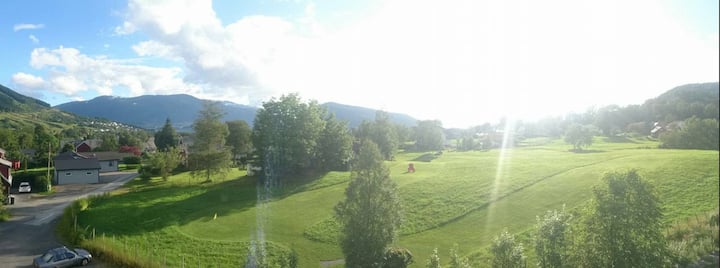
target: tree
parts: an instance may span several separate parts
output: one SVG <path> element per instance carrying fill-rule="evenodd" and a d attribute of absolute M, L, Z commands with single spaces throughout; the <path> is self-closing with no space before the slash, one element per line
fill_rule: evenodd
<path fill-rule="evenodd" d="M 118 139 L 117 135 L 115 133 L 107 132 L 100 135 L 101 145 L 94 149 L 94 151 L 118 151 L 119 148 Z"/>
<path fill-rule="evenodd" d="M 314 101 L 305 104 L 297 94 L 282 95 L 278 100 L 274 98 L 267 102 L 263 103 L 263 107 L 257 111 L 253 126 L 252 141 L 258 155 L 266 166 L 262 168 L 272 170 L 276 173 L 282 175 L 311 167 L 315 164 L 318 137 L 324 128 L 324 122 L 321 116 L 323 112 L 320 106 Z"/>
<path fill-rule="evenodd" d="M 164 151 L 160 151 L 153 154 L 149 157 L 149 164 L 147 168 L 151 170 L 156 170 L 162 178 L 163 180 L 167 180 L 168 176 L 172 173 L 172 171 L 180 165 L 182 159 L 179 148 L 172 147 Z"/>
<path fill-rule="evenodd" d="M 516 244 L 514 236 L 505 230 L 498 236 L 494 239 L 491 245 L 491 251 L 494 255 L 492 263 L 494 267 L 504 268 L 525 267 L 525 258 L 522 244 Z"/>
<path fill-rule="evenodd" d="M 584 126 L 576 123 L 572 123 L 568 128 L 565 134 L 565 142 L 573 145 L 573 150 L 582 151 L 583 147 L 591 145 L 594 132 L 590 126 Z"/>
<path fill-rule="evenodd" d="M 358 128 L 358 139 L 368 139 L 374 142 L 379 148 L 384 159 L 389 160 L 393 159 L 396 150 L 397 150 L 399 143 L 395 128 L 390 120 L 388 113 L 383 111 L 377 111 L 375 119 L 373 122 L 363 121 Z"/>
<path fill-rule="evenodd" d="M 415 133 L 416 141 L 416 149 L 420 151 L 439 150 L 443 149 L 443 132 L 442 123 L 437 120 L 423 120 L 418 122 Z"/>
<path fill-rule="evenodd" d="M 389 170 L 384 164 L 377 145 L 365 139 L 360 146 L 358 158 L 354 161 L 351 180 L 345 192 L 345 199 L 335 206 L 336 217 L 342 228 L 341 247 L 345 257 L 346 267 L 352 268 L 359 267 L 377 267 L 382 265 L 384 252 L 387 246 L 395 240 L 402 218 L 400 202 L 397 196 L 397 186 L 390 178 Z"/>
<path fill-rule="evenodd" d="M 75 150 L 75 146 L 71 143 L 65 143 L 61 149 L 60 151 L 61 153 L 66 152 L 71 152 Z"/>
<path fill-rule="evenodd" d="M 720 129 L 718 120 L 714 119 L 700 119 L 695 116 L 684 121 L 684 125 L 682 128 L 666 132 L 660 135 L 660 139 L 662 142 L 662 148 L 692 149 L 720 150 Z"/>
<path fill-rule="evenodd" d="M 440 260 L 437 247 L 436 249 L 435 247 L 429 258 L 426 262 L 426 267 L 429 268 L 441 268 Z"/>
<path fill-rule="evenodd" d="M 663 215 L 659 202 L 650 185 L 644 182 L 635 169 L 627 172 L 615 172 L 604 174 L 602 186 L 593 188 L 593 197 L 581 222 L 582 233 L 577 247 L 579 256 L 578 266 L 591 267 L 663 267 L 669 255 L 663 233 L 662 219 Z"/>
<path fill-rule="evenodd" d="M 145 136 L 143 132 L 139 131 L 132 131 L 124 129 L 118 132 L 118 145 L 121 146 L 126 146 L 139 147 L 143 140 L 144 135 Z"/>
<path fill-rule="evenodd" d="M 216 102 L 207 101 L 203 103 L 203 108 L 199 113 L 199 117 L 193 122 L 194 138 L 194 143 L 190 151 L 190 161 L 194 164 L 194 168 L 191 174 L 195 177 L 205 177 L 205 181 L 211 181 L 212 176 L 226 174 L 229 169 L 231 162 L 229 149 L 225 145 L 228 130 L 227 125 L 221 122 L 222 114 L 221 109 Z"/>
<path fill-rule="evenodd" d="M 233 160 L 237 159 L 239 155 L 249 153 L 252 147 L 251 139 L 252 131 L 247 122 L 240 120 L 233 121 L 228 121 L 226 122 L 229 133 L 227 139 L 227 143 L 231 148 Z"/>
<path fill-rule="evenodd" d="M 154 140 L 156 146 L 158 151 L 165 151 L 170 148 L 178 145 L 179 140 L 178 135 L 175 130 L 172 126 L 169 118 L 167 118 L 165 123 L 163 127 L 159 132 L 155 133 Z"/>
<path fill-rule="evenodd" d="M 338 121 L 334 116 L 330 115 L 325 120 L 325 126 L 318 140 L 317 145 L 318 158 L 321 168 L 326 171 L 337 170 L 347 170 L 350 161 L 352 157 L 352 151 L 353 139 L 347 127 L 346 123 Z"/>
<path fill-rule="evenodd" d="M 560 211 L 548 211 L 543 217 L 537 216 L 536 234 L 535 241 L 535 248 L 538 261 L 538 266 L 542 268 L 551 267 L 568 267 L 568 254 L 567 249 L 569 245 L 569 240 L 570 222 L 571 216 L 565 213 L 564 208 Z"/>

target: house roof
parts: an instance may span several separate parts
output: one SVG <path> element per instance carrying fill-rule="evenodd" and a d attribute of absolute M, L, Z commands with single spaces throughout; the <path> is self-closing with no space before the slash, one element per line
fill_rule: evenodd
<path fill-rule="evenodd" d="M 86 144 L 90 149 L 94 149 L 102 145 L 102 140 L 98 139 L 90 139 L 81 141 L 75 143 L 75 148 L 77 148 L 83 144 Z"/>
<path fill-rule="evenodd" d="M 100 165 L 97 158 L 89 158 L 86 156 L 73 152 L 66 152 L 60 154 L 53 159 L 54 161 L 55 170 L 77 170 L 96 169 L 100 169 Z"/>
<path fill-rule="evenodd" d="M 90 158 L 96 158 L 100 161 L 117 160 L 121 160 L 126 157 L 133 156 L 133 154 L 132 153 L 110 152 L 93 152 L 84 154 Z"/>

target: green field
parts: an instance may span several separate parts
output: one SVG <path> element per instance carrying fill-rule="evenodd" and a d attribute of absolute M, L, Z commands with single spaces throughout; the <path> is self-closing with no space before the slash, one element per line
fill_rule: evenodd
<path fill-rule="evenodd" d="M 533 228 L 536 216 L 552 209 L 559 209 L 565 204 L 570 210 L 590 199 L 592 186 L 599 184 L 603 172 L 633 168 L 654 185 L 664 206 L 666 223 L 671 223 L 716 208 L 719 200 L 718 151 L 660 150 L 654 142 L 625 139 L 611 140 L 597 138 L 586 153 L 569 153 L 570 146 L 559 140 L 538 139 L 525 141 L 514 149 L 466 152 L 446 152 L 436 158 L 422 153 L 399 153 L 394 161 L 387 162 L 392 177 L 398 184 L 406 218 L 397 245 L 411 250 L 415 258 L 414 268 L 423 266 L 433 248 L 439 248 L 442 260 L 447 262 L 449 249 L 457 242 L 463 254 L 482 251 L 504 227 L 513 233 L 525 233 Z M 250 242 L 257 237 L 260 224 L 271 255 L 293 250 L 300 256 L 300 267 L 318 267 L 320 261 L 342 259 L 342 254 L 336 243 L 337 226 L 332 219 L 334 205 L 343 198 L 349 176 L 348 172 L 332 172 L 306 182 L 287 186 L 275 193 L 273 201 L 258 207 L 255 178 L 245 177 L 243 171 L 234 171 L 227 179 L 204 184 L 185 173 L 171 177 L 167 183 L 157 178 L 150 181 L 135 180 L 109 198 L 96 199 L 78 217 L 79 226 L 95 230 L 97 240 L 92 245 L 102 249 L 112 248 L 172 266 L 189 265 L 236 267 L 244 262 Z M 416 173 L 405 173 L 409 162 L 415 163 Z M 532 246 L 526 245 L 526 251 L 531 251 Z"/>

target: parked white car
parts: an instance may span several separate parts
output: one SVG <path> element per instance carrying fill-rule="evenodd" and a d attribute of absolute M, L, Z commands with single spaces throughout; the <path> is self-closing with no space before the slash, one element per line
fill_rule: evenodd
<path fill-rule="evenodd" d="M 31 187 L 29 183 L 30 182 L 21 182 L 19 186 L 18 191 L 20 193 L 30 193 L 31 191 Z"/>

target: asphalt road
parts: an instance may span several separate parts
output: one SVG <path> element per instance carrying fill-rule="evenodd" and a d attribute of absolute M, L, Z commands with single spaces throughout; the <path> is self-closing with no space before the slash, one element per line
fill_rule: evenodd
<path fill-rule="evenodd" d="M 55 235 L 54 228 L 64 208 L 77 199 L 110 191 L 119 187 L 136 176 L 138 173 L 118 172 L 101 174 L 101 183 L 95 184 L 62 185 L 54 187 L 55 193 L 48 196 L 33 194 L 21 194 L 15 193 L 15 204 L 7 206 L 10 210 L 12 217 L 9 221 L 0 223 L 0 268 L 23 267 L 32 267 L 32 259 L 42 254 L 48 249 L 62 245 Z M 88 267 L 108 267 L 95 259 Z"/>

